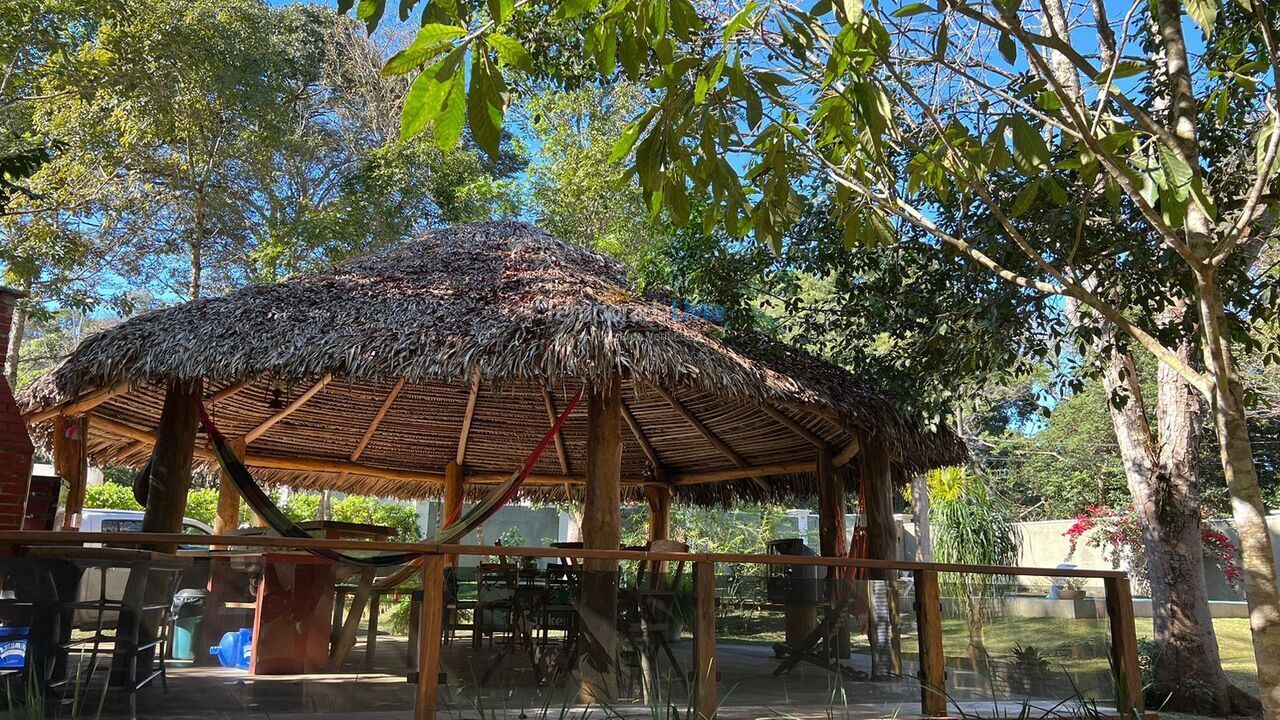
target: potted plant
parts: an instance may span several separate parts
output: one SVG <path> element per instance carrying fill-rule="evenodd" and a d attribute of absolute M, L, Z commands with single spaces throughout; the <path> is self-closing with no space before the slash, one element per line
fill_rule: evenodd
<path fill-rule="evenodd" d="M 1087 591 L 1081 578 L 1065 578 L 1062 581 L 1057 594 L 1059 599 L 1066 600 L 1078 600 L 1086 597 Z"/>
<path fill-rule="evenodd" d="M 1034 646 L 1028 646 L 1024 647 L 1016 643 L 1013 652 L 1013 661 L 1008 678 L 1010 689 L 1013 693 L 1021 695 L 1029 695 L 1042 690 L 1050 675 L 1050 661 Z"/>

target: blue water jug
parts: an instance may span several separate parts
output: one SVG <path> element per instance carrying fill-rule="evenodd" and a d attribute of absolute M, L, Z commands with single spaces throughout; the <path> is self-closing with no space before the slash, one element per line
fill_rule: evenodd
<path fill-rule="evenodd" d="M 210 647 L 209 651 L 211 656 L 217 657 L 221 666 L 229 668 L 249 669 L 252 646 L 252 630 L 248 628 L 242 628 L 237 631 L 225 633 L 218 645 Z"/>

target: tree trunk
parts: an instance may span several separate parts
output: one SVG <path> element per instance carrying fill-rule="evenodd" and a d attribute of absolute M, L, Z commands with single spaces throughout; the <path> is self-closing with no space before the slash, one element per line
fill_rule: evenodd
<path fill-rule="evenodd" d="M 1267 718 L 1280 718 L 1280 595 L 1272 546 L 1248 432 L 1243 392 L 1227 333 L 1223 305 L 1216 291 L 1216 278 L 1213 273 L 1201 273 L 1198 291 L 1204 359 L 1210 377 L 1211 406 L 1219 438 L 1220 457 L 1232 504 L 1233 518 L 1240 541 L 1245 589 L 1264 713 Z"/>
<path fill-rule="evenodd" d="M 1109 394 L 1124 393 L 1128 399 L 1123 407 L 1109 407 L 1136 512 L 1142 520 L 1146 564 L 1153 610 L 1153 627 L 1158 659 L 1155 668 L 1157 703 L 1168 709 L 1214 715 L 1245 714 L 1258 710 L 1258 701 L 1230 683 L 1222 669 L 1217 640 L 1208 604 L 1200 524 L 1200 500 L 1195 460 L 1202 424 L 1200 401 L 1192 387 L 1176 372 L 1163 365 L 1159 366 L 1157 399 L 1158 447 L 1154 439 L 1132 357 L 1114 350 L 1104 381 Z M 1190 343 L 1183 343 L 1178 350 L 1185 360 L 1191 360 Z"/>
<path fill-rule="evenodd" d="M 9 343 L 7 350 L 7 363 L 6 374 L 9 386 L 16 392 L 18 385 L 18 374 L 20 365 L 21 351 L 25 336 L 25 330 L 28 314 L 28 309 L 25 301 L 19 301 L 14 309 L 13 313 Z M 20 290 L 29 297 L 32 287 L 32 281 L 30 277 L 23 280 Z"/>

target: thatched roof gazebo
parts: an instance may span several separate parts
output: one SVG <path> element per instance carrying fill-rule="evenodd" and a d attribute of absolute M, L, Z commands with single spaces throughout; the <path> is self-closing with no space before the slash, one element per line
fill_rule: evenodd
<path fill-rule="evenodd" d="M 896 409 L 890 397 L 839 367 L 760 336 L 726 339 L 719 327 L 674 309 L 670 296 L 637 292 L 620 264 L 523 223 L 498 221 L 433 231 L 406 246 L 338 264 L 326 271 L 144 314 L 89 337 L 58 367 L 23 392 L 19 400 L 36 436 L 53 439 L 63 468 L 74 464 L 75 447 L 93 462 L 139 466 L 173 436 L 177 445 L 194 442 L 194 462 L 210 463 L 213 457 L 198 437 L 183 394 L 200 393 L 223 434 L 240 440 L 246 463 L 262 481 L 405 498 L 444 495 L 448 505 L 507 476 L 522 463 L 569 397 L 584 387 L 583 409 L 573 414 L 526 484 L 525 494 L 540 499 L 600 500 L 616 509 L 619 497 L 648 499 L 663 511 L 670 500 L 700 504 L 822 496 L 825 504 L 840 503 L 863 475 L 888 489 L 893 470 L 917 471 L 963 459 L 964 447 L 951 432 L 926 432 Z"/>

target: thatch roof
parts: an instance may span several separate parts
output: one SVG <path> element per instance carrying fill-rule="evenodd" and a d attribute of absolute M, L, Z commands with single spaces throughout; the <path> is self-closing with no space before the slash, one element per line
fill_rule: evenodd
<path fill-rule="evenodd" d="M 22 392 L 20 401 L 39 432 L 53 408 L 71 403 L 80 412 L 91 406 L 90 453 L 96 462 L 139 464 L 149 453 L 147 438 L 158 422 L 166 382 L 202 379 L 216 421 L 228 436 L 248 434 L 281 411 L 269 405 L 274 392 L 284 388 L 286 402 L 309 399 L 249 443 L 249 464 L 264 481 L 408 498 L 439 493 L 438 473 L 455 456 L 475 377 L 479 379 L 465 453 L 467 472 L 477 477 L 508 474 L 519 465 L 549 425 L 544 387 L 558 410 L 579 387 L 622 373 L 625 405 L 649 447 L 624 428 L 623 482 L 638 483 L 653 477 L 651 454 L 677 483 L 676 500 L 700 502 L 792 497 L 811 494 L 815 440 L 841 452 L 862 432 L 887 447 L 902 468 L 922 469 L 962 460 L 962 443 L 950 432 L 927 433 L 897 410 L 889 397 L 839 367 L 760 336 L 726 340 L 716 325 L 674 316 L 668 296 L 638 293 L 621 264 L 522 223 L 497 221 L 434 231 L 403 247 L 344 262 L 328 270 L 146 313 L 89 337 L 57 368 Z M 564 453 L 546 452 L 528 494 L 545 499 L 574 492 L 556 477 L 580 477 L 585 464 L 585 402 L 563 430 Z M 732 474 L 744 464 L 776 470 L 764 484 L 744 476 L 713 483 L 708 473 Z M 736 460 L 694 427 L 664 391 L 730 449 Z"/>

